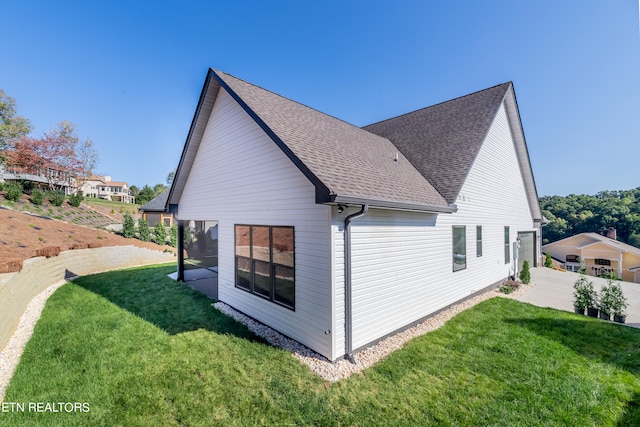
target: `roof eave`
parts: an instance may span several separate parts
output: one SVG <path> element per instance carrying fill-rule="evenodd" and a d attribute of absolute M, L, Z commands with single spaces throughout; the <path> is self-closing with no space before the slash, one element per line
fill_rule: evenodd
<path fill-rule="evenodd" d="M 191 151 L 197 151 L 203 135 L 199 136 L 192 147 L 192 142 L 202 115 L 206 105 L 207 115 L 207 121 L 217 97 L 217 92 L 212 95 L 209 94 L 210 83 L 214 74 L 213 70 L 209 68 L 198 103 L 183 149 L 181 156 L 165 205 L 165 211 L 169 213 L 171 205 L 177 205 L 183 190 L 192 165 L 193 159 L 187 164 L 187 160 Z M 205 104 L 205 102 L 209 96 L 214 96 L 212 102 Z M 186 176 L 182 175 L 186 172 Z"/>
<path fill-rule="evenodd" d="M 327 185 L 321 181 L 319 177 L 312 172 L 309 168 L 264 121 L 227 83 L 224 79 L 213 70 L 210 70 L 212 75 L 220 85 L 240 106 L 283 152 L 300 171 L 314 186 L 316 190 L 316 201 L 319 203 L 330 199 L 333 194 Z"/>
<path fill-rule="evenodd" d="M 329 203 L 337 204 L 368 205 L 373 208 L 387 209 L 392 210 L 412 211 L 430 213 L 455 213 L 458 207 L 454 204 L 448 205 L 434 205 L 418 203 L 414 202 L 382 200 L 358 196 L 338 195 L 333 197 Z"/>

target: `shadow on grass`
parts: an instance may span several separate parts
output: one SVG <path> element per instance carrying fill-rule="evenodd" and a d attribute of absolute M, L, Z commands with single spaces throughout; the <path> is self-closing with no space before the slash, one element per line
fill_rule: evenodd
<path fill-rule="evenodd" d="M 556 341 L 577 353 L 583 356 L 624 370 L 636 376 L 640 375 L 640 331 L 631 327 L 590 319 L 545 318 L 525 319 L 519 318 L 517 319 L 506 319 L 507 323 L 515 324 L 528 329 L 543 337 Z M 640 426 L 640 393 L 636 392 L 628 403 L 624 413 L 618 422 L 617 426 Z"/>
<path fill-rule="evenodd" d="M 77 278 L 72 283 L 103 297 L 121 308 L 130 312 L 172 335 L 202 329 L 222 334 L 228 334 L 261 342 L 263 341 L 242 325 L 211 307 L 212 301 L 205 296 L 166 276 L 175 270 L 175 265 L 151 266 L 103 273 Z"/>

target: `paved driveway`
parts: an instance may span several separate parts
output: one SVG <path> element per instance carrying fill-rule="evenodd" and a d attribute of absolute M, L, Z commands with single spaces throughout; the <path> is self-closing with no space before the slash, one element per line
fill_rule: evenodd
<path fill-rule="evenodd" d="M 549 268 L 539 267 L 531 269 L 531 283 L 534 284 L 533 288 L 521 296 L 518 300 L 542 307 L 548 307 L 573 312 L 573 285 L 580 275 L 572 272 L 565 272 L 557 271 Z M 626 325 L 640 328 L 640 284 L 625 282 L 620 282 L 624 293 L 628 301 Z M 607 283 L 605 279 L 588 276 L 593 282 L 595 289 L 599 291 L 602 285 Z"/>

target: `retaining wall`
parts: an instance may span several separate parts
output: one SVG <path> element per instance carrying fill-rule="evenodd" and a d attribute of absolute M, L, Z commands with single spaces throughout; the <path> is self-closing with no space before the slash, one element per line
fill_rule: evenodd
<path fill-rule="evenodd" d="M 167 253 L 131 246 L 118 246 L 64 251 L 57 256 L 49 258 L 41 257 L 32 258 L 24 261 L 23 269 L 16 273 L 0 274 L 0 351 L 4 348 L 17 326 L 21 316 L 32 299 L 51 285 L 58 283 L 71 276 L 80 276 L 117 269 L 175 261 L 175 256 L 171 253 Z"/>

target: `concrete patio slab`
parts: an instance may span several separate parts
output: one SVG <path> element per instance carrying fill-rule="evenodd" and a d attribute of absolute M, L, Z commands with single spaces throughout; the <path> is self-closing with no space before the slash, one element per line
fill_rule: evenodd
<path fill-rule="evenodd" d="M 184 284 L 214 300 L 218 300 L 218 267 L 213 267 L 209 269 L 205 268 L 185 270 L 184 275 Z M 179 273 L 175 272 L 168 275 L 171 279 L 176 280 Z"/>
<path fill-rule="evenodd" d="M 573 285 L 580 275 L 578 273 L 558 271 L 549 268 L 540 267 L 531 269 L 531 283 L 535 285 L 528 291 L 518 298 L 519 301 L 530 303 L 537 306 L 554 308 L 561 310 L 573 312 Z M 629 326 L 640 328 L 640 283 L 620 282 L 624 293 L 627 298 L 628 302 L 626 325 Z M 606 279 L 588 276 L 597 291 L 601 289 L 602 285 L 606 284 Z"/>

